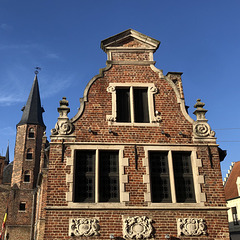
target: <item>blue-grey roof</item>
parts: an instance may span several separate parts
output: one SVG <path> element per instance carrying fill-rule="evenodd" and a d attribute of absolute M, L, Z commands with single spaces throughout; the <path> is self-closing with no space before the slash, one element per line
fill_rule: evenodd
<path fill-rule="evenodd" d="M 32 88 L 29 95 L 26 106 L 22 108 L 23 114 L 21 120 L 17 125 L 17 126 L 27 124 L 32 124 L 41 125 L 45 127 L 45 125 L 43 121 L 42 114 L 44 111 L 44 110 L 41 105 L 40 95 L 39 90 L 37 75 L 36 75 L 33 83 Z"/>
<path fill-rule="evenodd" d="M 3 171 L 3 184 L 10 184 L 11 182 L 13 167 L 13 162 L 12 162 L 6 166 Z"/>

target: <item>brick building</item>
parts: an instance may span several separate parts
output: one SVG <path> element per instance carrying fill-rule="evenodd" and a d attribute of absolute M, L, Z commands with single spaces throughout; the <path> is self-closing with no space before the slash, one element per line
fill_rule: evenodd
<path fill-rule="evenodd" d="M 232 163 L 225 179 L 224 180 L 224 187 L 228 210 L 229 230 L 230 232 L 231 240 L 236 240 L 240 239 L 240 223 L 239 219 L 240 207 L 240 163 L 239 161 L 237 162 L 232 162 Z"/>
<path fill-rule="evenodd" d="M 42 118 L 42 111 L 36 77 L 21 120 L 17 127 L 17 133 L 10 198 L 10 211 L 7 231 L 9 239 L 143 239 L 229 239 L 227 212 L 220 167 L 221 151 L 216 143 L 216 139 L 205 117 L 204 104 L 198 98 L 195 108 L 196 122 L 188 115 L 185 104 L 181 78 L 182 72 L 169 72 L 166 76 L 154 66 L 153 54 L 159 46 L 160 42 L 134 30 L 130 29 L 102 41 L 100 46 L 107 55 L 107 66 L 89 82 L 80 101 L 80 109 L 72 119 L 68 118 L 69 107 L 67 99 L 63 98 L 58 109 L 59 115 L 55 128 L 51 132 L 51 140 L 49 144 L 44 133 L 45 128 Z M 31 104 L 37 104 L 31 109 Z"/>

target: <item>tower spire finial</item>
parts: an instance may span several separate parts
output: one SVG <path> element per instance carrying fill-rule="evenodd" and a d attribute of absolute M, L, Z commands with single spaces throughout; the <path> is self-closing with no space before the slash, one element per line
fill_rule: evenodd
<path fill-rule="evenodd" d="M 17 125 L 17 126 L 25 124 L 34 124 L 41 125 L 45 127 L 42 116 L 42 114 L 44 111 L 43 107 L 41 105 L 40 94 L 39 90 L 37 74 L 41 68 L 39 67 L 35 67 L 36 70 L 35 73 L 36 74 L 34 80 L 26 105 L 23 109 L 22 108 L 23 114 L 21 120 Z"/>
<path fill-rule="evenodd" d="M 37 75 L 41 69 L 40 67 L 35 67 L 36 70 L 33 72 Z"/>

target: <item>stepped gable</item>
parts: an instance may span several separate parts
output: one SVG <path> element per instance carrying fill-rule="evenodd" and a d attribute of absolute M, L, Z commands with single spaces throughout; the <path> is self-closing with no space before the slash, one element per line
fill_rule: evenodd
<path fill-rule="evenodd" d="M 234 164 L 231 172 L 224 187 L 226 199 L 227 200 L 234 198 L 239 196 L 236 182 L 238 177 L 240 177 L 240 161 L 239 161 Z"/>

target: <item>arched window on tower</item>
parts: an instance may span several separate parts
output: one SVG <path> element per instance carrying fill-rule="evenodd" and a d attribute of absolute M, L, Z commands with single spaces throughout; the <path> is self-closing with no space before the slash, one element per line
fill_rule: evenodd
<path fill-rule="evenodd" d="M 24 172 L 24 182 L 26 183 L 30 182 L 30 170 L 29 172 L 28 170 Z"/>
<path fill-rule="evenodd" d="M 30 138 L 34 138 L 34 131 L 35 133 L 34 128 L 30 128 L 28 134 L 29 139 Z"/>
<path fill-rule="evenodd" d="M 26 159 L 28 160 L 32 160 L 33 158 L 33 151 L 30 147 L 27 151 Z"/>

